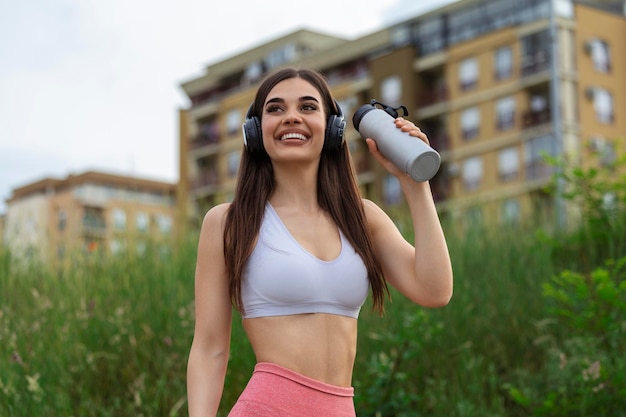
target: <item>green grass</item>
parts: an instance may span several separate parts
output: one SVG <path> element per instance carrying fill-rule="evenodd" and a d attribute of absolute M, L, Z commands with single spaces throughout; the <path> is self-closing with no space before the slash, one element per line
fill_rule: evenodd
<path fill-rule="evenodd" d="M 384 318 L 370 312 L 371 303 L 364 306 L 359 323 L 360 337 L 354 375 L 358 416 L 548 416 L 624 416 L 624 400 L 607 400 L 626 392 L 626 383 L 614 370 L 626 371 L 622 333 L 595 345 L 583 328 L 571 330 L 558 314 L 551 314 L 550 301 L 543 292 L 543 286 L 567 268 L 589 275 L 606 260 L 625 257 L 626 230 L 621 222 L 608 241 L 588 232 L 555 237 L 538 228 L 461 231 L 446 229 L 455 273 L 455 293 L 448 307 L 426 311 L 394 293 Z M 187 357 L 193 334 L 193 277 L 196 239 L 192 237 L 165 257 L 149 250 L 145 255 L 79 262 L 61 275 L 41 265 L 17 266 L 6 252 L 0 254 L 0 416 L 187 416 L 185 377 Z M 255 361 L 238 319 L 235 315 L 231 358 L 221 412 L 224 417 L 245 385 Z M 591 382 L 581 376 L 594 360 L 601 361 L 603 374 Z M 626 299 L 626 284 L 619 280 L 611 296 L 617 309 Z M 604 382 L 599 391 L 603 398 L 592 390 Z M 568 366 L 558 365 L 565 355 Z M 567 410 L 563 401 L 576 405 Z"/>

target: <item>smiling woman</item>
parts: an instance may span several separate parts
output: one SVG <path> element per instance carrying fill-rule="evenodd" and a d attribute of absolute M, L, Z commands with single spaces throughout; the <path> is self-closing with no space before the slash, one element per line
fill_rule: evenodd
<path fill-rule="evenodd" d="M 261 84 L 243 125 L 245 147 L 242 154 L 235 196 L 232 203 L 215 206 L 205 215 L 199 240 L 195 284 L 196 323 L 188 366 L 188 395 L 190 416 L 215 416 L 220 402 L 230 349 L 232 306 L 238 311 L 257 361 L 249 383 L 230 413 L 230 417 L 249 416 L 300 416 L 355 417 L 352 377 L 357 341 L 357 318 L 370 290 L 374 309 L 382 313 L 388 283 L 414 302 L 427 308 L 446 305 L 452 294 L 452 272 L 446 244 L 428 182 L 415 182 L 381 155 L 373 139 L 366 139 L 370 152 L 400 183 L 411 212 L 415 235 L 415 247 L 404 239 L 391 219 L 375 203 L 361 198 L 348 147 L 344 140 L 345 119 L 323 76 L 314 70 L 288 68 L 273 73 Z M 407 140 L 428 140 L 412 122 L 399 118 L 394 121 L 397 128 L 409 134 Z"/>

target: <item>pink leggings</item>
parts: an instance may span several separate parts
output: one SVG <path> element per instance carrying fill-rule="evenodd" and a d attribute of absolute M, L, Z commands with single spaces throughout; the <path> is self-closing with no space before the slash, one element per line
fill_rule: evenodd
<path fill-rule="evenodd" d="M 229 413 L 228 417 L 356 417 L 353 399 L 354 391 L 353 387 L 341 387 L 328 384 L 312 379 L 278 365 L 262 362 L 256 365 L 252 376 L 237 402 Z"/>

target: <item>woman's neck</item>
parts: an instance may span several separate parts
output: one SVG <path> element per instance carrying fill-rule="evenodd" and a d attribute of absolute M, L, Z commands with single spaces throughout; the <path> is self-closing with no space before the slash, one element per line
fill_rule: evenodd
<path fill-rule="evenodd" d="M 317 166 L 299 164 L 295 166 L 274 166 L 274 171 L 276 187 L 270 199 L 270 201 L 274 207 L 278 207 L 288 205 L 299 207 L 305 210 L 318 209 L 317 190 L 317 172 L 318 174 Z"/>

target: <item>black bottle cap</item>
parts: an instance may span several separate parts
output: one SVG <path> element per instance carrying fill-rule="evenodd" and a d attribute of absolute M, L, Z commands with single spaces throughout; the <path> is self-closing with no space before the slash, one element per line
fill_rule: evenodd
<path fill-rule="evenodd" d="M 372 104 L 365 104 L 360 107 L 357 110 L 354 114 L 352 119 L 353 123 L 354 126 L 357 131 L 359 130 L 359 126 L 362 119 L 369 111 L 376 109 L 376 107 Z"/>

